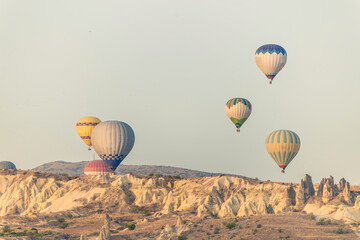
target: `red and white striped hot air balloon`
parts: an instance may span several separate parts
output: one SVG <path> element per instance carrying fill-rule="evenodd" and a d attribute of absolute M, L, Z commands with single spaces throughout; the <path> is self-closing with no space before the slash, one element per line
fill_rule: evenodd
<path fill-rule="evenodd" d="M 103 160 L 94 160 L 87 163 L 84 168 L 84 174 L 89 175 L 105 175 L 113 172 L 107 165 Z"/>

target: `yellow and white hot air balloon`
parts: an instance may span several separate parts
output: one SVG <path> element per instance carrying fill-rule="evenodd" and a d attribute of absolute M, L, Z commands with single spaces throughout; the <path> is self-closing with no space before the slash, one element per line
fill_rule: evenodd
<path fill-rule="evenodd" d="M 297 154 L 300 148 L 300 139 L 298 135 L 294 132 L 289 130 L 278 130 L 273 132 L 267 137 L 266 142 L 266 148 L 269 154 L 282 170 L 283 174 L 285 171 L 285 169 L 288 165 L 294 158 Z"/>
<path fill-rule="evenodd" d="M 90 151 L 92 146 L 91 139 L 91 134 L 96 125 L 100 123 L 101 121 L 101 120 L 95 117 L 94 117 L 88 116 L 90 117 L 84 117 L 79 120 L 78 121 L 76 124 L 76 130 L 81 139 L 82 139 L 89 148 Z"/>

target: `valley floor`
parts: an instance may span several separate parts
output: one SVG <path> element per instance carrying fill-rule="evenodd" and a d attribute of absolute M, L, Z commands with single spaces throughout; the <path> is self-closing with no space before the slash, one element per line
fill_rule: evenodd
<path fill-rule="evenodd" d="M 271 214 L 246 217 L 228 218 L 216 218 L 210 217 L 200 218 L 190 213 L 182 216 L 184 224 L 176 226 L 178 217 L 177 215 L 149 216 L 142 214 L 135 214 L 131 213 L 126 215 L 110 214 L 111 220 L 111 239 L 116 240 L 124 240 L 177 239 L 179 235 L 185 236 L 187 240 L 227 239 L 245 240 L 262 239 L 309 239 L 313 240 L 332 239 L 344 239 L 348 240 L 360 238 L 351 230 L 351 226 L 346 225 L 339 221 L 323 222 L 325 225 L 319 225 L 319 220 L 312 219 L 310 215 L 303 213 Z M 91 239 L 95 239 L 104 222 L 104 214 L 96 214 L 91 216 L 85 217 L 66 219 L 65 221 L 69 225 L 64 229 L 60 229 L 57 222 L 53 219 L 36 223 L 29 222 L 20 230 L 16 228 L 24 223 L 19 222 L 19 225 L 11 225 L 10 227 L 16 231 L 31 230 L 31 228 L 36 228 L 39 233 L 47 231 L 58 232 L 56 235 L 44 237 L 43 239 L 63 239 L 67 236 L 71 239 L 79 239 L 81 233 L 86 234 Z M 136 223 L 135 229 L 131 231 L 123 227 L 132 222 Z"/>

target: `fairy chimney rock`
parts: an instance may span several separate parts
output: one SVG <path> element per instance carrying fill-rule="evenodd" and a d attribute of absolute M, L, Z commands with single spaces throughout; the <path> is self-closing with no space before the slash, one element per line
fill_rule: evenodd
<path fill-rule="evenodd" d="M 86 235 L 83 233 L 81 233 L 80 240 L 87 240 Z"/>
<path fill-rule="evenodd" d="M 105 228 L 110 229 L 111 218 L 110 218 L 108 214 L 105 215 L 104 227 L 107 227 Z"/>
<path fill-rule="evenodd" d="M 348 182 L 346 182 L 342 191 L 342 196 L 343 196 L 345 201 L 349 203 L 351 203 L 351 198 L 350 187 L 350 183 Z"/>
<path fill-rule="evenodd" d="M 339 191 L 342 192 L 344 190 L 345 186 L 347 183 L 347 181 L 343 178 L 341 178 L 339 182 L 338 187 Z"/>
<path fill-rule="evenodd" d="M 327 203 L 332 200 L 335 196 L 338 189 L 336 185 L 334 184 L 334 180 L 332 176 L 329 177 L 331 178 L 323 178 L 320 183 L 318 188 L 317 195 L 317 196 L 322 197 L 322 201 L 325 203 Z"/>
<path fill-rule="evenodd" d="M 290 185 L 287 189 L 287 191 L 285 193 L 285 198 L 288 206 L 294 206 L 296 203 L 296 193 L 292 185 Z"/>
<path fill-rule="evenodd" d="M 298 191 L 297 198 L 297 203 L 302 204 L 304 204 L 310 197 L 315 195 L 315 192 L 314 187 L 312 181 L 312 179 L 310 175 L 306 174 L 304 178 L 304 179 L 301 180 L 300 187 Z"/>
<path fill-rule="evenodd" d="M 177 224 L 175 225 L 179 226 L 184 224 L 184 222 L 180 215 L 179 215 L 177 220 Z"/>
<path fill-rule="evenodd" d="M 106 214 L 105 217 L 104 226 L 101 228 L 99 236 L 97 239 L 100 240 L 110 240 L 110 224 L 111 220 L 108 214 Z"/>

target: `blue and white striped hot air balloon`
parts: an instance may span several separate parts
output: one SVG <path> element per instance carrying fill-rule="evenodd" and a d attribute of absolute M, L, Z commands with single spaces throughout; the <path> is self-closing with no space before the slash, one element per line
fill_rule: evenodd
<path fill-rule="evenodd" d="M 284 48 L 278 45 L 274 44 L 268 44 L 262 46 L 258 48 L 255 54 L 255 61 L 257 65 L 260 69 L 267 77 L 269 80 L 270 78 L 270 83 L 271 85 L 273 79 L 284 66 L 286 64 L 287 58 L 287 54 Z"/>
<path fill-rule="evenodd" d="M 91 134 L 92 145 L 94 150 L 105 163 L 114 171 L 130 152 L 134 144 L 135 138 L 134 132 L 130 126 L 127 123 L 119 121 L 106 121 L 98 124 L 93 130 Z"/>

